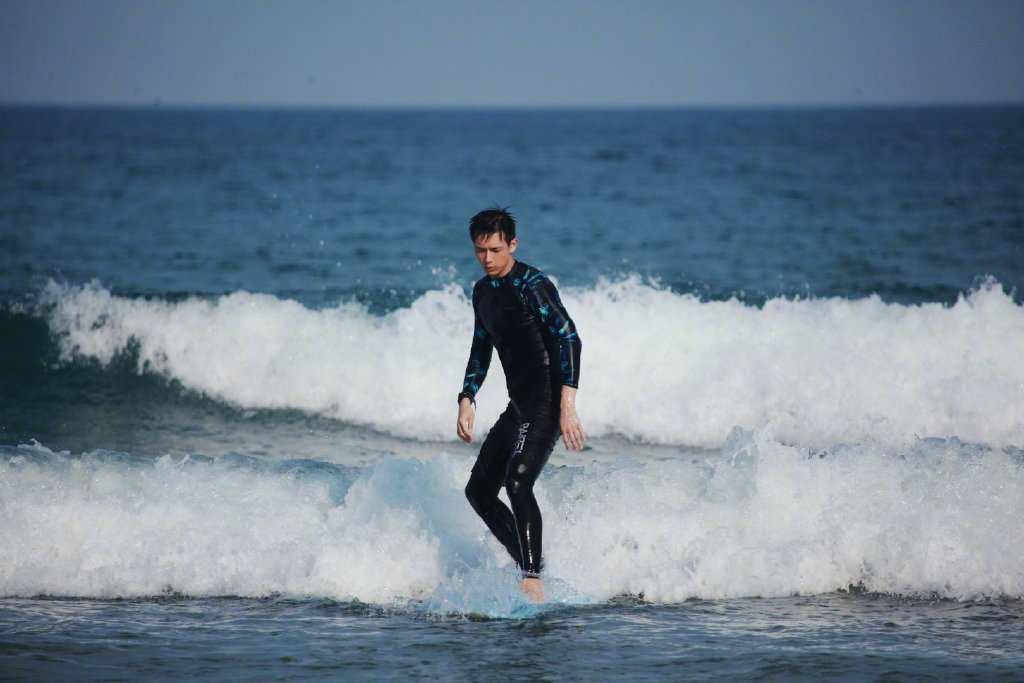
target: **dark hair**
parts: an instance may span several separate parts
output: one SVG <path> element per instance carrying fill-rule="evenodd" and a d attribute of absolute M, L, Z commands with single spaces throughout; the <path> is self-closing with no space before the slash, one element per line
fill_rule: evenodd
<path fill-rule="evenodd" d="M 497 206 L 480 212 L 471 219 L 469 229 L 471 240 L 475 243 L 481 237 L 487 237 L 495 233 L 500 233 L 506 242 L 510 244 L 512 240 L 516 238 L 516 226 L 514 216 L 508 212 L 508 207 L 503 208 Z"/>

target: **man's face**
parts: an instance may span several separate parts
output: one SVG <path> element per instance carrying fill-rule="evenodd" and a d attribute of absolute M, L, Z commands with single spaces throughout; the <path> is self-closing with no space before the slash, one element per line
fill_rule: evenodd
<path fill-rule="evenodd" d="M 506 242 L 502 233 L 497 232 L 487 236 L 482 236 L 475 241 L 475 250 L 477 258 L 486 274 L 490 277 L 496 279 L 503 277 L 510 271 L 514 263 L 512 255 L 518 244 L 517 239 L 513 238 L 510 243 Z"/>

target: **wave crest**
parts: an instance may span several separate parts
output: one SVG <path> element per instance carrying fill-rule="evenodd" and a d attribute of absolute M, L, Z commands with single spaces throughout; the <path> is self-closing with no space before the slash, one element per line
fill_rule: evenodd
<path fill-rule="evenodd" d="M 632 277 L 564 291 L 562 296 L 579 329 L 584 345 L 579 408 L 589 435 L 617 434 L 649 442 L 719 448 L 732 425 L 754 428 L 770 424 L 782 441 L 820 445 L 869 439 L 892 446 L 910 443 L 915 436 L 951 436 L 999 447 L 1024 442 L 1024 310 L 996 282 L 988 281 L 953 304 L 889 305 L 878 298 L 772 299 L 759 308 L 737 300 L 705 301 Z M 471 336 L 472 314 L 466 295 L 457 285 L 426 292 L 407 307 L 377 316 L 357 302 L 316 310 L 271 295 L 237 292 L 214 299 L 193 298 L 175 302 L 116 296 L 100 285 L 64 286 L 51 283 L 43 296 L 45 316 L 66 361 L 84 357 L 105 364 L 129 350 L 137 354 L 137 371 L 156 373 L 204 395 L 245 408 L 294 408 L 404 436 L 428 440 L 451 438 L 455 404 Z M 479 396 L 479 424 L 492 424 L 506 402 L 500 366 L 497 362 Z"/>
<path fill-rule="evenodd" d="M 1024 564 L 1020 544 L 1008 543 L 1024 513 L 1023 451 L 993 450 L 950 439 L 918 440 L 905 451 L 887 451 L 874 444 L 833 447 L 823 452 L 783 445 L 767 430 L 733 430 L 716 460 L 682 458 L 642 462 L 624 455 L 614 462 L 545 468 L 535 490 L 545 515 L 545 571 L 556 602 L 599 603 L 623 594 L 640 594 L 652 602 L 826 593 L 849 588 L 908 596 L 953 598 L 1024 597 Z M 424 601 L 429 610 L 491 613 L 498 593 L 520 602 L 512 566 L 503 548 L 488 532 L 461 495 L 470 462 L 441 453 L 426 462 L 391 456 L 364 470 L 309 460 L 260 460 L 238 456 L 147 459 L 119 453 L 59 454 L 38 445 L 0 448 L 0 596 L 149 596 L 172 590 L 192 596 L 287 594 L 381 603 Z"/>

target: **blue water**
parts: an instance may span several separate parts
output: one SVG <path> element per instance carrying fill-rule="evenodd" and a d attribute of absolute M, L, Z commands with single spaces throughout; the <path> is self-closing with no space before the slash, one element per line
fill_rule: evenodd
<path fill-rule="evenodd" d="M 0 612 L 7 628 L 2 649 L 7 675 L 28 680 L 67 677 L 88 680 L 131 680 L 159 678 L 218 680 L 289 678 L 311 679 L 390 680 L 401 677 L 431 680 L 606 680 L 623 677 L 633 680 L 956 680 L 1011 681 L 1020 679 L 1020 604 L 907 602 L 890 598 L 835 595 L 771 600 L 743 599 L 655 607 L 630 601 L 561 610 L 526 619 L 487 620 L 431 617 L 377 606 L 312 599 L 154 599 L 110 602 L 5 599 Z"/>
<path fill-rule="evenodd" d="M 17 679 L 425 678 L 787 680 L 1019 680 L 1024 664 L 1024 477 L 1024 109 L 983 107 L 885 110 L 347 111 L 0 109 L 0 672 Z M 581 455 L 556 451 L 537 486 L 545 527 L 548 606 L 533 608 L 518 594 L 510 564 L 461 495 L 476 450 L 454 439 L 454 408 L 473 324 L 467 293 L 480 274 L 465 231 L 470 215 L 492 204 L 510 205 L 519 220 L 521 258 L 553 275 L 584 342 L 579 408 L 590 445 Z M 491 424 L 503 405 L 502 378 L 494 375 L 481 391 L 479 424 Z"/>

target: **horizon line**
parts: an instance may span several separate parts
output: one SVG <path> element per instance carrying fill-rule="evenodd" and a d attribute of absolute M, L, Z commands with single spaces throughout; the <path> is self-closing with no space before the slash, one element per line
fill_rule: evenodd
<path fill-rule="evenodd" d="M 912 102 L 908 101 L 789 103 L 696 103 L 661 104 L 644 103 L 616 104 L 421 104 L 296 103 L 166 103 L 158 98 L 151 102 L 91 102 L 9 101 L 0 100 L 0 109 L 31 109 L 167 111 L 351 111 L 384 112 L 551 111 L 770 111 L 888 109 L 1012 108 L 1024 107 L 1024 99 L 988 100 L 943 100 Z"/>

